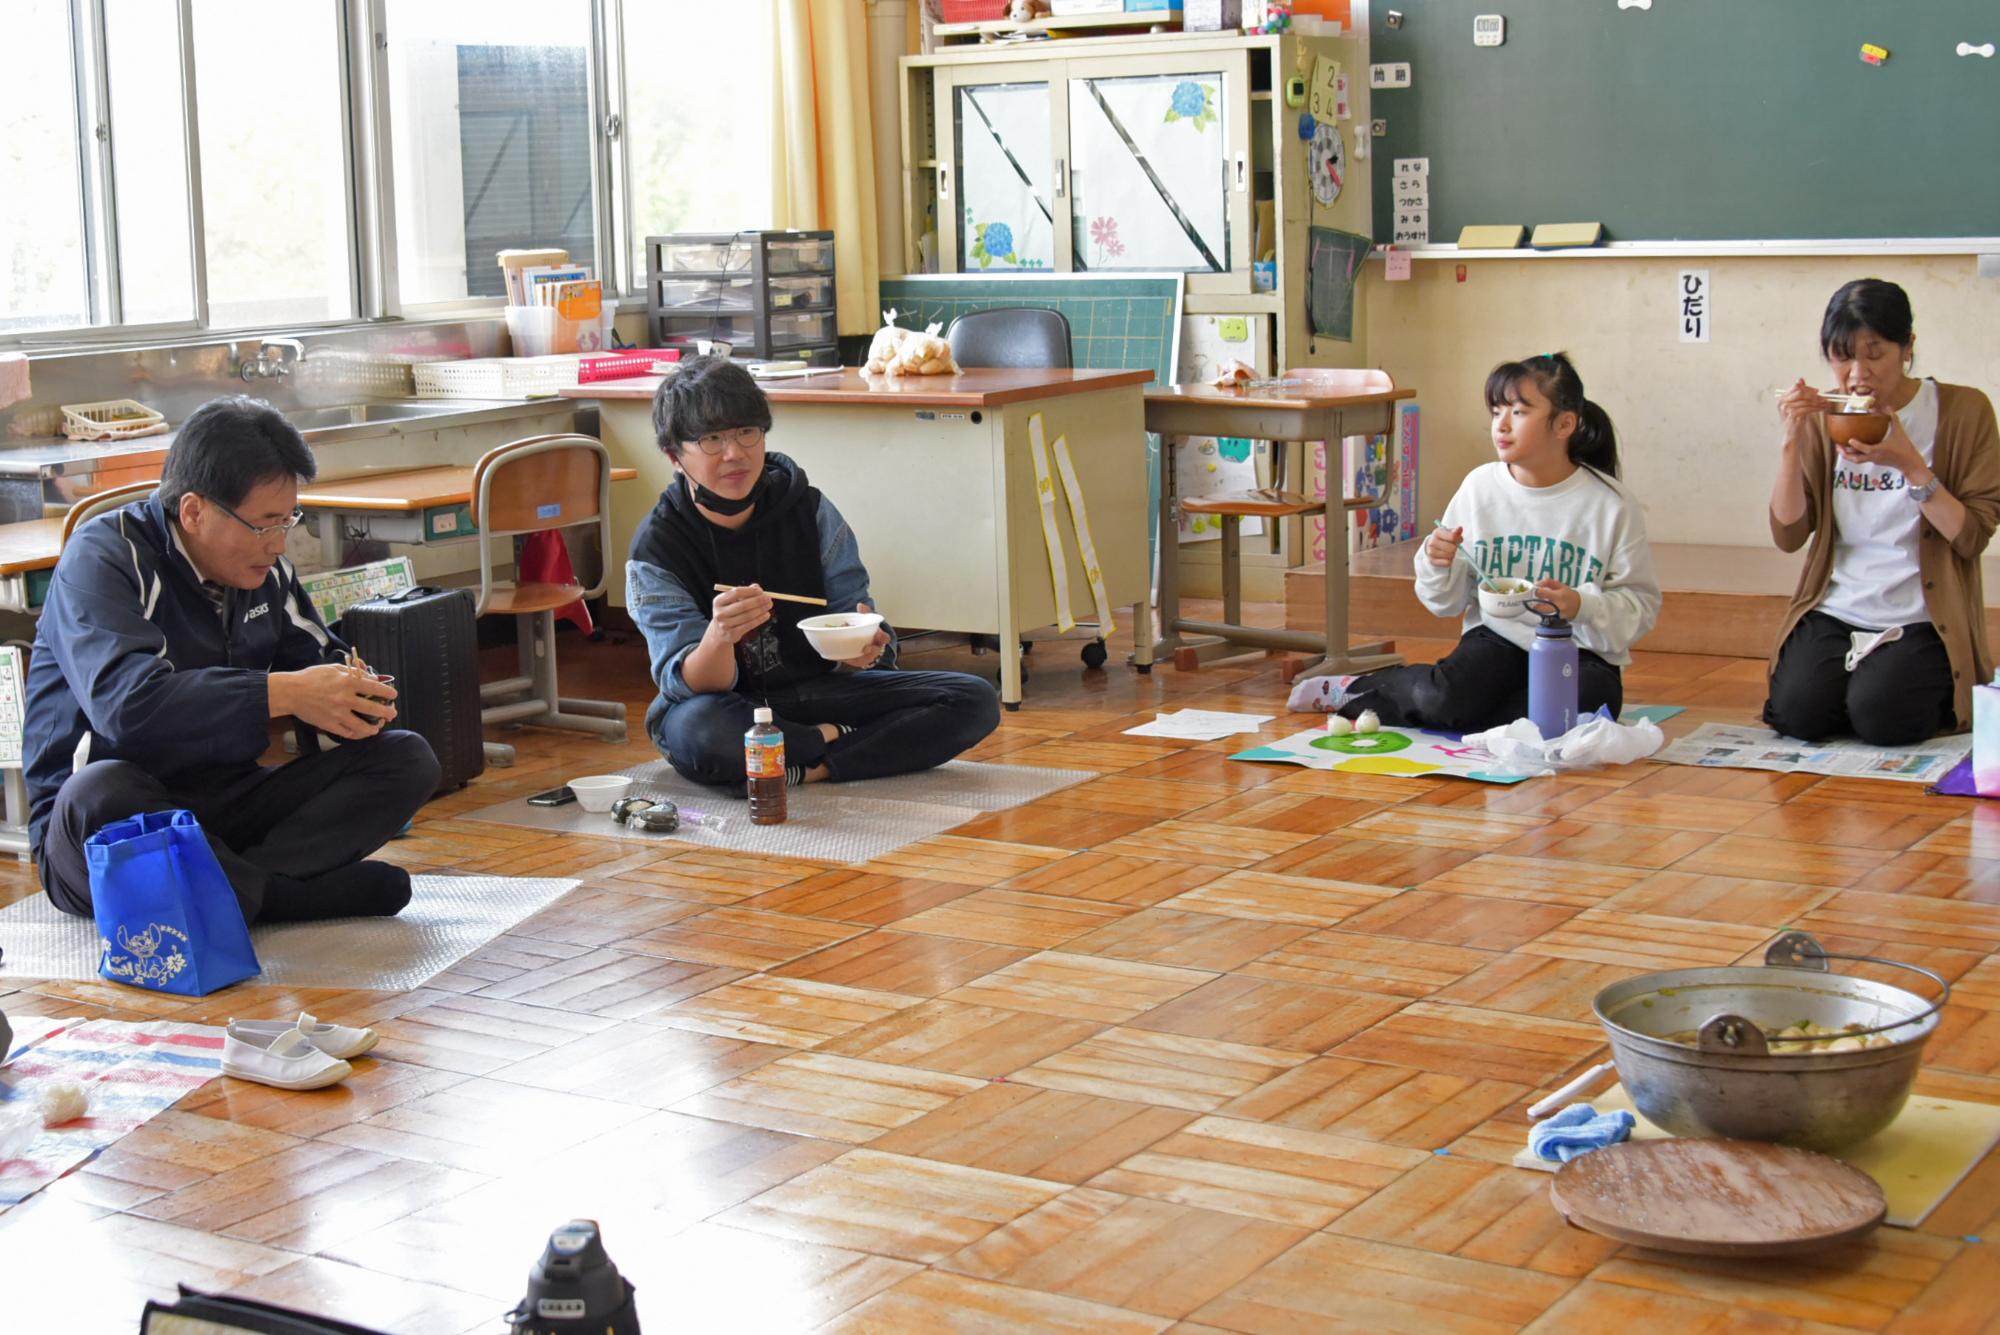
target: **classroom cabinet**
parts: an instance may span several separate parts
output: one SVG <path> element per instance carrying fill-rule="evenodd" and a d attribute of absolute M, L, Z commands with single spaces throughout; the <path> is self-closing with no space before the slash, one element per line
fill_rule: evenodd
<path fill-rule="evenodd" d="M 1097 57 L 939 68 L 933 86 L 934 140 L 943 152 L 932 165 L 934 214 L 923 230 L 935 232 L 941 272 L 1187 272 L 1190 292 L 1250 293 L 1254 252 L 1248 57 L 1245 53 L 1225 51 L 1134 57 Z"/>

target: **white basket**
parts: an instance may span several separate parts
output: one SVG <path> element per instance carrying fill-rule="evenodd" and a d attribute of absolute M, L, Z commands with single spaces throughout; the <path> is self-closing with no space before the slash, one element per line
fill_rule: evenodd
<path fill-rule="evenodd" d="M 526 358 L 493 358 L 416 364 L 413 368 L 416 397 L 423 398 L 513 399 L 548 393 L 579 384 L 581 357 L 567 354 Z"/>
<path fill-rule="evenodd" d="M 122 440 L 162 433 L 168 429 L 161 413 L 130 398 L 62 406 L 64 435 L 76 440 L 97 441 Z"/>

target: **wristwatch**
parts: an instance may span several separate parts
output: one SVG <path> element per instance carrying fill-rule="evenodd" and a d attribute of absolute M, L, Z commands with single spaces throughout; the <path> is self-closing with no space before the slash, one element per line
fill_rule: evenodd
<path fill-rule="evenodd" d="M 1939 490 L 1940 481 L 1935 473 L 1930 481 L 1920 486 L 1913 484 L 1907 485 L 1907 492 L 1911 500 L 1920 507 L 1928 503 Z"/>

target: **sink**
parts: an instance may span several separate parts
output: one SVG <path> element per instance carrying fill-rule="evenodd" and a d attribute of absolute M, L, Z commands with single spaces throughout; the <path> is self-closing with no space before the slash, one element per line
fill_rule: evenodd
<path fill-rule="evenodd" d="M 287 420 L 302 432 L 326 431 L 363 425 L 402 422 L 455 414 L 462 415 L 494 406 L 483 401 L 387 401 L 291 410 L 286 413 Z"/>

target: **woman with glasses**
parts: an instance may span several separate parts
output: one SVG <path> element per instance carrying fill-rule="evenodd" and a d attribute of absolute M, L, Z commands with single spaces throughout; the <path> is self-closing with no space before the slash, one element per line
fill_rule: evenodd
<path fill-rule="evenodd" d="M 404 826 L 438 786 L 439 768 L 429 744 L 416 733 L 389 729 L 396 689 L 344 665 L 342 644 L 324 627 L 283 552 L 299 519 L 298 484 L 315 476 L 315 461 L 299 432 L 265 402 L 225 397 L 199 407 L 175 435 L 155 495 L 81 524 L 61 554 L 39 622 L 28 677 L 23 746 L 31 809 L 30 837 L 43 886 L 58 909 L 87 918 L 94 912 L 83 842 L 107 824 L 144 813 L 183 809 L 194 812 L 249 922 L 392 914 L 409 903 L 408 872 L 367 857 Z M 296 718 L 342 743 L 276 767 L 261 766 L 272 719 Z"/>
<path fill-rule="evenodd" d="M 931 768 L 968 750 L 998 725 L 998 693 L 984 679 L 960 673 L 896 671 L 896 638 L 886 622 L 855 658 L 838 664 L 821 657 L 798 627 L 810 615 L 873 610 L 868 578 L 854 535 L 832 503 L 813 488 L 796 462 L 766 448 L 772 417 L 766 396 L 745 370 L 720 357 L 686 361 L 657 391 L 652 414 L 658 443 L 679 474 L 635 536 L 627 567 L 628 607 L 646 638 L 658 696 L 647 713 L 648 732 L 681 775 L 742 794 L 746 780 L 743 738 L 757 706 L 768 704 L 783 731 L 789 782 L 852 781 Z M 772 591 L 825 602 L 825 607 L 770 597 Z"/>

